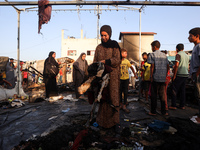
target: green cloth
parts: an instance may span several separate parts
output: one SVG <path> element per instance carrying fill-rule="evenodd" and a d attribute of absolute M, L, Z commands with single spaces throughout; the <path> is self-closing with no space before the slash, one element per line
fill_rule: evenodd
<path fill-rule="evenodd" d="M 179 66 L 177 72 L 177 76 L 182 77 L 188 77 L 189 72 L 188 74 L 189 60 L 189 56 L 183 51 L 179 51 L 178 53 L 180 56 Z"/>

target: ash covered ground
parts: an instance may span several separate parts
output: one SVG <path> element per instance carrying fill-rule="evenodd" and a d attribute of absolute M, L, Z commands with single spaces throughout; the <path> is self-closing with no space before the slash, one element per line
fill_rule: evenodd
<path fill-rule="evenodd" d="M 195 107 L 186 106 L 186 110 L 177 109 L 176 111 L 172 110 L 169 110 L 169 116 L 164 116 L 160 115 L 160 109 L 158 106 L 158 114 L 155 116 L 146 115 L 150 107 L 149 103 L 142 99 L 138 100 L 138 96 L 137 92 L 131 92 L 128 97 L 129 101 L 128 110 L 129 108 L 131 113 L 127 114 L 122 110 L 120 110 L 120 120 L 121 132 L 116 134 L 114 128 L 108 129 L 104 129 L 100 127 L 95 127 L 95 118 L 91 123 L 89 127 L 84 126 L 89 116 L 92 106 L 88 103 L 87 99 L 78 99 L 80 100 L 67 99 L 59 100 L 52 103 L 45 101 L 34 103 L 28 103 L 27 101 L 25 106 L 18 108 L 0 109 L 0 150 L 12 150 L 10 149 L 18 150 L 51 150 L 90 149 L 117 149 L 126 150 L 133 149 L 138 150 L 147 149 L 161 149 L 165 150 L 174 149 L 182 149 L 180 150 L 189 149 L 194 149 L 195 150 L 200 149 L 200 126 L 190 121 L 190 117 L 194 116 L 198 111 Z M 155 120 L 164 121 L 169 123 L 175 130 L 157 130 L 147 127 Z M 71 92 L 62 92 L 63 96 L 73 95 L 75 93 Z"/>

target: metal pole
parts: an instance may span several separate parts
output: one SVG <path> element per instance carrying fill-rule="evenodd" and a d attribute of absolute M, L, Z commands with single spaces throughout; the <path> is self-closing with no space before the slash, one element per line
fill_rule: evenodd
<path fill-rule="evenodd" d="M 100 17 L 99 12 L 99 5 L 97 5 L 97 44 L 98 46 L 99 34 L 99 21 Z"/>
<path fill-rule="evenodd" d="M 140 64 L 139 69 L 139 99 L 140 101 L 141 92 L 140 94 L 141 88 L 141 82 L 142 76 L 141 78 L 141 73 L 140 68 L 141 70 L 140 66 L 141 68 L 141 9 L 139 9 L 139 66 Z"/>
<path fill-rule="evenodd" d="M 200 2 L 190 1 L 132 1 L 126 2 L 128 1 L 49 1 L 49 4 L 52 5 L 149 5 L 154 6 L 152 5 L 167 6 L 200 6 Z M 38 1 L 13 1 L 11 2 L 0 2 L 0 5 L 8 6 L 11 5 L 38 5 Z"/>
<path fill-rule="evenodd" d="M 19 94 L 20 90 L 20 11 L 17 11 L 18 15 L 18 35 L 17 42 L 18 40 L 17 45 L 18 43 L 17 48 L 17 93 L 18 97 L 20 93 Z"/>
<path fill-rule="evenodd" d="M 141 9 L 139 9 L 139 18 L 140 16 L 139 21 L 139 65 L 141 62 L 141 58 L 140 60 L 141 56 Z"/>

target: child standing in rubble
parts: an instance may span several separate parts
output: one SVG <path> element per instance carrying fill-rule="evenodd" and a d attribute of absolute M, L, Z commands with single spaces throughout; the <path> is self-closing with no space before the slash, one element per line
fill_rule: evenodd
<path fill-rule="evenodd" d="M 150 76 L 151 86 L 151 110 L 149 113 L 149 115 L 153 115 L 154 116 L 156 115 L 157 101 L 157 96 L 158 94 L 161 102 L 161 111 L 162 115 L 168 115 L 167 111 L 166 113 L 165 98 L 165 83 L 167 74 L 169 70 L 169 66 L 167 56 L 159 50 L 161 45 L 159 41 L 156 40 L 151 43 L 151 45 L 153 53 L 150 53 L 150 54 L 147 61 L 150 65 L 151 64 Z"/>
<path fill-rule="evenodd" d="M 130 113 L 130 111 L 126 108 L 127 102 L 128 91 L 129 81 L 129 74 L 128 70 L 130 67 L 135 77 L 137 78 L 136 74 L 133 67 L 132 68 L 130 61 L 126 59 L 127 57 L 127 50 L 125 49 L 121 49 L 121 53 L 122 59 L 120 66 L 121 75 L 120 78 L 120 106 L 126 113 Z M 124 100 L 122 103 L 122 92 L 124 95 Z"/>
<path fill-rule="evenodd" d="M 142 69 L 143 71 L 142 77 L 142 81 L 144 82 L 145 96 L 146 101 L 148 101 L 148 98 L 149 94 L 147 93 L 149 93 L 150 79 L 150 70 L 151 64 L 148 63 L 146 59 Z M 147 54 L 147 58 L 148 58 L 149 54 Z"/>

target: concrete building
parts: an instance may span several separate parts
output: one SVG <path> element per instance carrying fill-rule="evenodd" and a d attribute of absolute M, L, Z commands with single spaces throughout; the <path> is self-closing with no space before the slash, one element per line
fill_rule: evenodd
<path fill-rule="evenodd" d="M 120 32 L 119 40 L 121 40 L 120 46 L 121 48 L 125 48 L 128 52 L 128 55 L 127 57 L 130 61 L 131 59 L 137 62 L 139 62 L 139 57 L 140 57 L 142 61 L 142 56 L 139 56 L 139 32 Z M 151 48 L 151 44 L 154 40 L 154 35 L 157 33 L 151 32 L 142 32 L 141 35 L 141 55 L 144 52 L 150 53 L 152 52 Z"/>
<path fill-rule="evenodd" d="M 96 47 L 96 46 L 101 43 L 101 40 L 99 39 L 97 44 L 97 39 L 88 39 L 85 37 L 83 37 L 83 30 L 81 30 L 81 38 L 79 39 L 77 39 L 73 37 L 68 37 L 66 40 L 64 37 L 64 30 L 62 30 L 61 48 L 61 57 L 69 57 L 75 60 L 76 61 L 78 57 L 79 57 L 82 52 L 86 53 L 86 59 L 88 62 L 88 64 L 91 64 L 93 61 L 95 51 Z"/>

